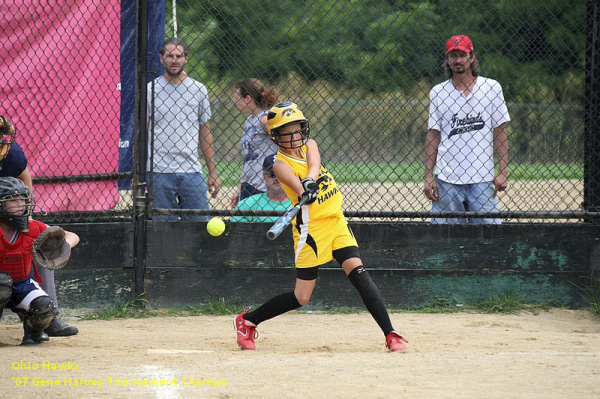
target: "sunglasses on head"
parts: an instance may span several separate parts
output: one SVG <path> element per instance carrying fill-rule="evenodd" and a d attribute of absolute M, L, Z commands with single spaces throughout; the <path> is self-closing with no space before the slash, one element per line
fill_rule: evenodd
<path fill-rule="evenodd" d="M 266 171 L 264 172 L 266 176 L 270 178 L 275 179 L 277 178 L 275 174 L 272 169 L 268 171 Z"/>

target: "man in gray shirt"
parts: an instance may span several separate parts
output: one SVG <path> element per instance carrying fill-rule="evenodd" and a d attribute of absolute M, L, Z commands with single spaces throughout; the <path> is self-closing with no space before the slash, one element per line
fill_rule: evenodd
<path fill-rule="evenodd" d="M 209 122 L 211 113 L 207 90 L 204 85 L 188 76 L 184 69 L 189 59 L 188 48 L 182 40 L 177 38 L 169 38 L 160 51 L 160 60 L 166 72 L 148 85 L 149 128 L 154 134 L 153 140 L 150 144 L 153 149 L 153 164 L 148 163 L 150 193 L 153 198 L 153 207 L 165 209 L 209 209 L 208 191 L 214 199 L 220 190 L 220 183 L 214 161 L 214 144 Z M 208 170 L 208 179 L 205 180 L 198 154 L 199 146 Z M 181 220 L 207 221 L 208 217 L 183 216 Z M 155 216 L 155 220 L 177 221 L 177 216 Z"/>

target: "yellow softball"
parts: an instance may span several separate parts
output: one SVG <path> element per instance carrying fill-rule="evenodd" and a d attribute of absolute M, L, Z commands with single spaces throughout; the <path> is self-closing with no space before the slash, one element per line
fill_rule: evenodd
<path fill-rule="evenodd" d="M 207 230 L 210 235 L 214 236 L 218 236 L 222 234 L 225 230 L 225 225 L 224 221 L 220 218 L 218 217 L 214 217 L 208 222 L 207 226 Z"/>

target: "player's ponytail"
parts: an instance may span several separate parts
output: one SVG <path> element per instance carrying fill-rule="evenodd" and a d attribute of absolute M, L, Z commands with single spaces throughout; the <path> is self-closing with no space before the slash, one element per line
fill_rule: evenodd
<path fill-rule="evenodd" d="M 272 107 L 279 102 L 278 97 L 278 92 L 275 87 L 271 87 L 271 88 L 267 90 L 265 89 L 263 93 L 264 104 L 261 103 L 261 108 L 270 108 Z"/>
<path fill-rule="evenodd" d="M 264 84 L 259 80 L 255 78 L 247 78 L 236 83 L 235 88 L 239 90 L 242 97 L 250 96 L 261 109 L 269 108 L 278 103 L 278 92 L 274 87 L 270 88 L 266 88 Z"/>

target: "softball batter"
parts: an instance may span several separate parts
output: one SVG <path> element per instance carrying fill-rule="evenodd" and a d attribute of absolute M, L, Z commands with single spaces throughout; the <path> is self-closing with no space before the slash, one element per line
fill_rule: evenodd
<path fill-rule="evenodd" d="M 274 297 L 252 312 L 247 310 L 238 315 L 235 321 L 238 345 L 245 350 L 255 350 L 256 327 L 259 323 L 300 307 L 308 303 L 314 289 L 320 266 L 334 259 L 341 265 L 354 287 L 358 290 L 365 305 L 385 335 L 385 346 L 391 352 L 406 350 L 405 339 L 394 330 L 379 291 L 362 264 L 357 243 L 342 212 L 343 197 L 334 179 L 322 164 L 317 143 L 309 137 L 310 125 L 297 105 L 291 102 L 283 102 L 274 106 L 268 113 L 267 122 L 270 137 L 279 147 L 273 170 L 293 204 L 296 205 L 301 197 L 309 198 L 307 204 L 303 206 L 293 223 L 293 231 L 296 272 L 296 285 L 294 290 Z"/>

